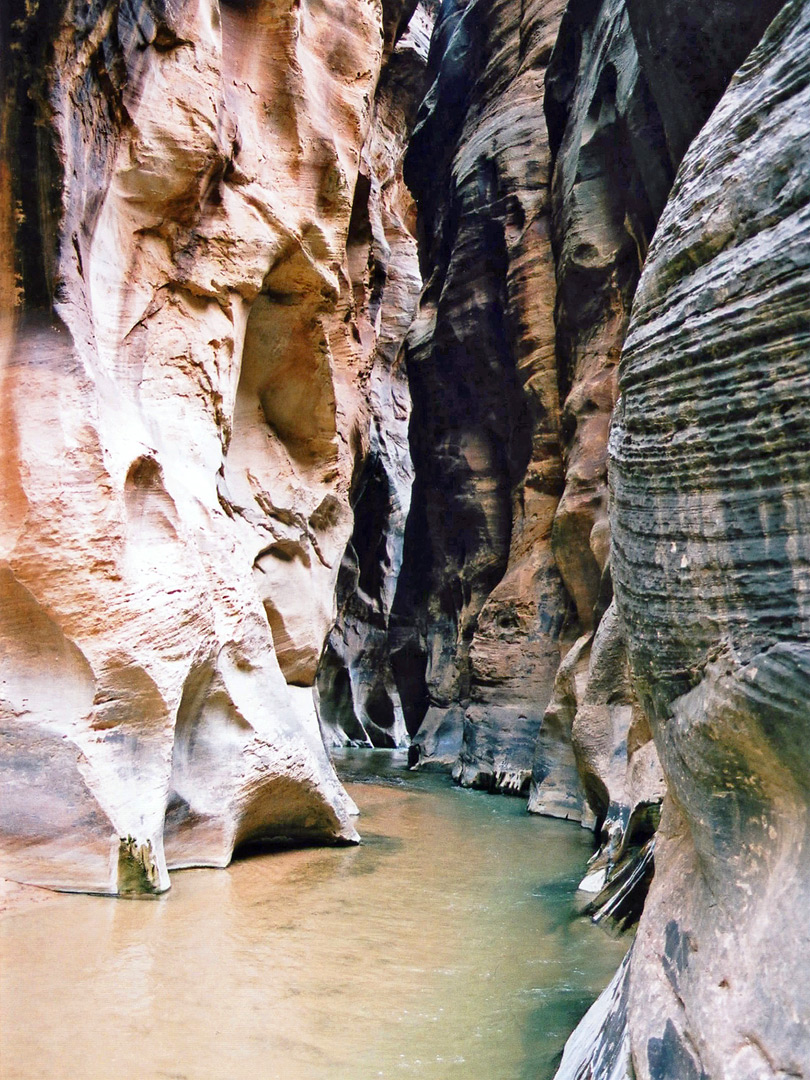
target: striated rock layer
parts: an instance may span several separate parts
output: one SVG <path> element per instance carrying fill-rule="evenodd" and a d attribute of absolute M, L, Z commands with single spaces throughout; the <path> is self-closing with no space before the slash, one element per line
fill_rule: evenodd
<path fill-rule="evenodd" d="M 810 889 L 808 858 L 810 619 L 806 598 L 810 584 L 810 482 L 808 412 L 810 356 L 810 3 L 792 0 L 784 7 L 687 153 L 642 275 L 622 363 L 620 404 L 612 436 L 614 575 L 635 683 L 651 722 L 669 787 L 656 853 L 656 875 L 631 962 L 629 1017 L 634 1066 L 640 1080 L 691 1076 L 743 1080 L 810 1075 L 810 1000 L 804 976 L 810 957 L 806 910 Z"/>
<path fill-rule="evenodd" d="M 238 844 L 254 840 L 354 840 L 351 807 L 326 756 L 311 691 L 325 636 L 334 620 L 334 585 L 353 524 L 348 495 L 368 421 L 362 380 L 371 378 L 371 346 L 360 356 L 343 346 L 347 337 L 382 334 L 382 325 L 359 327 L 346 297 L 356 276 L 347 242 L 379 75 L 410 5 L 277 0 L 256 5 L 134 1 L 64 8 L 16 4 L 2 35 L 16 34 L 3 117 L 0 192 L 3 228 L 2 507 L 0 514 L 0 713 L 3 725 L 2 872 L 19 880 L 56 887 L 126 894 L 164 890 L 169 867 L 226 864 Z"/>
<path fill-rule="evenodd" d="M 661 799 L 662 779 L 648 725 L 626 673 L 623 626 L 617 620 L 593 636 L 611 597 L 607 484 L 607 431 L 617 392 L 617 369 L 635 291 L 652 236 L 685 149 L 715 105 L 736 68 L 757 41 L 782 2 L 698 5 L 685 0 L 659 5 L 610 0 L 597 4 L 571 0 L 566 9 L 547 75 L 546 113 L 555 161 L 552 189 L 552 229 L 557 275 L 556 350 L 562 401 L 562 435 L 565 484 L 552 529 L 553 557 L 576 607 L 583 638 L 566 658 L 538 739 L 529 808 L 605 822 L 606 848 L 633 840 L 622 834 L 645 805 Z M 636 718 L 628 730 L 629 711 L 613 708 L 611 701 L 626 704 Z"/>
<path fill-rule="evenodd" d="M 615 618 L 596 644 L 594 634 L 611 601 L 607 475 L 607 432 L 616 400 L 618 363 L 640 270 L 683 152 L 780 3 L 719 5 L 702 14 L 684 0 L 668 4 L 666 14 L 620 0 L 518 5 L 504 2 L 446 4 L 439 15 L 429 61 L 430 86 L 407 154 L 405 175 L 418 201 L 424 293 L 405 348 L 414 406 L 411 435 L 415 480 L 399 585 L 390 622 L 392 664 L 407 729 L 414 732 L 412 761 L 448 765 L 463 784 L 521 791 L 531 779 L 530 809 L 604 825 L 604 843 L 624 849 L 628 824 L 661 797 L 663 780 L 648 724 L 628 678 L 623 628 Z"/>

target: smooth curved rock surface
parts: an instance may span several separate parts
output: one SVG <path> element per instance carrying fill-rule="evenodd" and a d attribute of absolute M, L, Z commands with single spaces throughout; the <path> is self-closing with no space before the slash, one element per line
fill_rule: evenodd
<path fill-rule="evenodd" d="M 657 843 L 655 880 L 641 924 L 631 969 L 629 1014 L 634 1066 L 640 1080 L 704 1077 L 743 1080 L 810 1076 L 810 1001 L 804 976 L 810 956 L 806 909 L 810 888 L 808 860 L 810 621 L 806 599 L 810 580 L 810 486 L 808 410 L 810 243 L 810 3 L 787 2 L 689 150 L 652 246 L 639 289 L 622 363 L 620 404 L 611 440 L 614 505 L 612 517 L 614 581 L 636 686 L 650 718 L 670 791 Z"/>
<path fill-rule="evenodd" d="M 368 414 L 357 385 L 371 365 L 351 372 L 339 342 L 353 331 L 342 307 L 354 195 L 384 53 L 383 20 L 390 32 L 414 5 L 277 0 L 258 5 L 134 2 L 118 5 L 88 4 L 63 23 L 52 9 L 19 11 L 16 94 L 7 98 L 2 188 L 5 311 L 20 311 L 3 336 L 2 641 L 2 718 L 6 729 L 3 873 L 58 888 L 125 893 L 160 891 L 168 886 L 167 867 L 227 864 L 236 845 L 253 840 L 356 840 L 348 801 L 327 758 L 310 690 L 325 637 L 334 619 L 334 583 L 353 524 L 348 494 L 356 457 L 350 433 Z"/>

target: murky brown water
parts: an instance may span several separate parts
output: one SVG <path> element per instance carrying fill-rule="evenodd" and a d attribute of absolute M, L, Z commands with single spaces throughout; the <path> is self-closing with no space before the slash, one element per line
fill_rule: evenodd
<path fill-rule="evenodd" d="M 1 922 L 0 1075 L 5 1080 L 390 1080 L 544 1080 L 552 1075 L 557 1054 L 575 1022 L 613 973 L 626 947 L 570 913 L 573 893 L 589 852 L 589 837 L 572 825 L 529 817 L 521 801 L 451 788 L 445 778 L 399 773 L 383 784 L 353 783 L 348 788 L 362 811 L 360 848 L 303 850 L 263 855 L 236 863 L 227 871 L 187 871 L 173 875 L 173 890 L 159 901 L 139 903 L 70 895 L 6 915 Z M 372 757 L 353 755 L 343 766 L 350 773 L 364 773 Z"/>

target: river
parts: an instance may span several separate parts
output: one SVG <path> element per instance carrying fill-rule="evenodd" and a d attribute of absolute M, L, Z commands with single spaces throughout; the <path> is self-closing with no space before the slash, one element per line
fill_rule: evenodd
<path fill-rule="evenodd" d="M 563 1043 L 582 1013 L 609 980 L 627 947 L 573 914 L 573 895 L 591 848 L 591 836 L 571 824 L 529 816 L 522 800 L 455 789 L 444 776 L 406 773 L 396 755 L 359 751 L 343 754 L 337 764 L 360 811 L 361 846 L 268 853 L 239 860 L 226 870 L 190 870 L 172 875 L 172 891 L 157 901 L 132 902 L 69 894 L 7 913 L 1 920 L 0 1076 L 4 1080 L 392 1080 L 551 1080 Z"/>

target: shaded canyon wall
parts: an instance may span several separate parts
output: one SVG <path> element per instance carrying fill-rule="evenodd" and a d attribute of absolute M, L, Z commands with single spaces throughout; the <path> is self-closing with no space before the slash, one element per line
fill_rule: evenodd
<path fill-rule="evenodd" d="M 615 583 L 636 685 L 652 726 L 669 784 L 656 854 L 656 873 L 629 968 L 629 1029 L 636 1076 L 644 1080 L 678 1075 L 736 1080 L 810 1075 L 810 1001 L 804 976 L 810 956 L 810 936 L 804 914 L 810 893 L 807 853 L 810 762 L 807 749 L 810 724 L 807 605 L 810 479 L 807 387 L 810 367 L 810 4 L 789 1 L 745 63 L 711 118 L 691 145 L 658 227 L 637 293 L 620 372 L 620 403 L 611 438 Z"/>
<path fill-rule="evenodd" d="M 3 724 L 3 873 L 41 885 L 125 894 L 165 890 L 170 867 L 225 864 L 241 842 L 356 840 L 351 811 L 323 744 L 410 745 L 414 762 L 451 768 L 461 784 L 529 794 L 531 809 L 596 824 L 602 845 L 588 876 L 594 914 L 632 923 L 656 869 L 631 956 L 569 1044 L 559 1076 L 658 1080 L 810 1076 L 806 995 L 807 805 L 807 428 L 810 7 L 806 1 L 444 0 L 427 50 L 436 4 L 126 0 L 79 7 L 14 3 L 0 12 L 7 85 L 0 128 L 1 391 L 0 714 Z"/>
<path fill-rule="evenodd" d="M 573 1038 L 559 1077 L 775 1077 L 810 1074 L 800 968 L 809 959 L 803 911 L 808 769 L 802 747 L 807 708 L 802 619 L 806 436 L 802 419 L 808 331 L 804 219 L 807 168 L 807 3 L 647 5 L 630 0 L 572 1 L 564 11 L 527 5 L 443 4 L 428 64 L 432 81 L 406 161 L 406 176 L 418 199 L 425 289 L 405 350 L 412 390 L 413 502 L 390 631 L 394 669 L 419 764 L 451 766 L 460 782 L 503 790 L 524 788 L 531 769 L 531 808 L 598 824 L 603 846 L 590 875 L 594 910 L 621 923 L 637 919 L 655 859 L 656 874 L 633 951 L 611 989 Z M 545 124 L 522 129 L 533 106 L 521 94 L 545 66 Z M 608 432 L 618 402 L 612 440 L 613 495 L 608 497 Z M 556 37 L 553 53 L 533 49 L 547 28 Z"/>
<path fill-rule="evenodd" d="M 414 738 L 413 759 L 455 765 L 455 774 L 464 784 L 519 790 L 529 782 L 537 730 L 560 660 L 567 601 L 549 548 L 552 523 L 562 485 L 558 391 L 554 360 L 554 269 L 549 239 L 550 150 L 543 137 L 543 82 L 563 5 L 559 2 L 503 3 L 443 4 L 428 60 L 432 85 L 422 105 L 406 160 L 406 179 L 418 199 L 424 289 L 405 351 L 413 402 L 411 445 L 415 471 L 412 512 L 406 529 L 404 560 L 392 617 L 392 651 L 402 693 L 420 730 Z"/>

